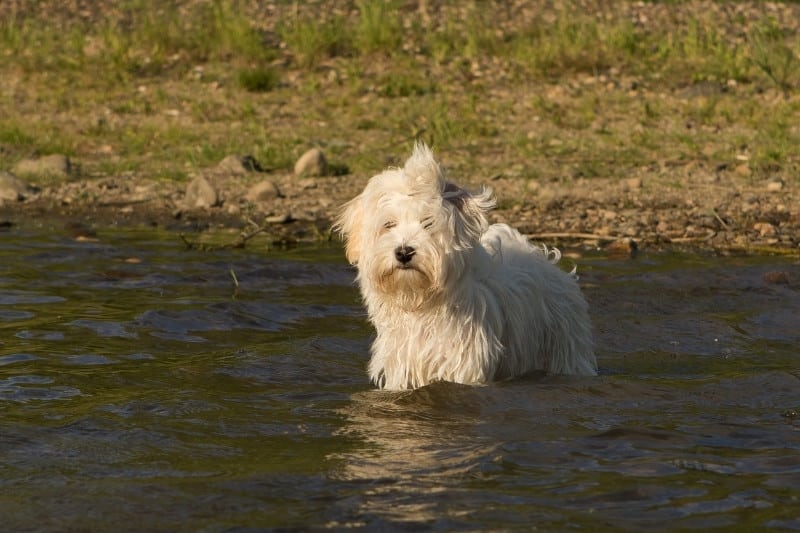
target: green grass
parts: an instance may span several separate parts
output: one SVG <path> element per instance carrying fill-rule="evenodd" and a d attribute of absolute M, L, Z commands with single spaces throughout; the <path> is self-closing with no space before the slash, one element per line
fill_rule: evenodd
<path fill-rule="evenodd" d="M 280 22 L 278 26 L 278 32 L 281 38 L 292 52 L 296 63 L 302 67 L 308 68 L 314 66 L 324 59 L 352 54 L 354 47 L 352 36 L 348 30 L 347 21 L 341 16 L 320 20 L 310 15 L 293 14 Z"/>
<path fill-rule="evenodd" d="M 290 11 L 276 21 L 275 31 L 299 66 L 307 67 L 328 59 L 342 57 L 360 61 L 376 54 L 390 58 L 422 54 L 439 63 L 457 63 L 463 60 L 499 58 L 528 75 L 559 78 L 576 72 L 596 73 L 615 68 L 638 74 L 664 73 L 688 81 L 705 78 L 746 81 L 757 78 L 772 82 L 782 90 L 796 88 L 800 78 L 797 35 L 788 34 L 770 17 L 744 29 L 743 39 L 723 33 L 710 15 L 698 13 L 684 26 L 666 23 L 637 27 L 626 19 L 578 9 L 569 4 L 512 29 L 499 31 L 487 21 L 484 8 L 474 7 L 462 19 L 445 18 L 440 25 L 429 27 L 411 13 L 405 18 L 402 4 L 388 0 L 356 0 L 351 17 L 339 11 L 332 15 L 311 11 Z M 74 18 L 57 29 L 41 23 L 32 14 L 14 11 L 0 23 L 0 43 L 5 51 L 0 62 L 34 70 L 49 68 L 101 72 L 105 77 L 121 80 L 175 71 L 182 72 L 196 64 L 231 61 L 252 66 L 278 57 L 278 46 L 264 31 L 255 27 L 239 1 L 223 0 L 186 4 L 148 0 L 119 0 L 116 15 L 91 24 Z"/>
<path fill-rule="evenodd" d="M 397 3 L 390 0 L 358 0 L 356 4 L 359 14 L 354 27 L 354 42 L 357 49 L 361 54 L 381 53 L 392 56 L 400 52 L 404 33 L 399 14 Z"/>
<path fill-rule="evenodd" d="M 600 1 L 593 8 L 568 2 L 559 8 L 543 3 L 525 24 L 506 17 L 503 5 L 428 3 L 450 11 L 424 18 L 412 4 L 395 0 L 358 0 L 350 2 L 276 3 L 277 13 L 266 16 L 263 5 L 247 0 L 217 0 L 181 3 L 151 0 L 119 0 L 110 15 L 93 21 L 65 15 L 45 20 L 34 10 L 6 10 L 0 18 L 0 75 L 5 87 L 0 94 L 0 141 L 9 162 L 36 152 L 62 151 L 79 156 L 90 171 L 134 170 L 180 179 L 191 168 L 212 165 L 229 153 L 253 153 L 267 168 L 286 168 L 310 141 L 338 141 L 351 172 L 371 171 L 415 136 L 471 158 L 476 145 L 511 160 L 540 157 L 528 167 L 537 175 L 557 175 L 560 160 L 576 165 L 581 176 L 613 175 L 615 157 L 630 165 L 675 158 L 694 159 L 734 156 L 744 143 L 757 173 L 795 163 L 800 131 L 787 117 L 797 116 L 796 92 L 800 89 L 800 37 L 766 15 L 755 22 L 739 19 L 722 24 L 700 8 L 686 7 L 686 18 L 638 24 Z M 683 97 L 681 91 L 700 82 L 722 87 L 735 83 L 735 90 Z M 93 155 L 106 144 L 120 160 Z M 767 98 L 767 91 L 777 92 L 783 98 Z"/>
<path fill-rule="evenodd" d="M 273 90 L 279 84 L 279 76 L 277 72 L 271 69 L 257 68 L 241 69 L 237 75 L 238 84 L 247 91 L 254 92 L 267 92 Z"/>
<path fill-rule="evenodd" d="M 797 84 L 800 79 L 800 47 L 796 39 L 793 43 L 787 42 L 786 36 L 774 19 L 767 18 L 755 27 L 748 36 L 749 52 L 749 60 L 764 75 L 778 87 L 787 94 L 797 88 Z"/>
<path fill-rule="evenodd" d="M 66 28 L 53 28 L 50 23 L 16 12 L 0 23 L 0 43 L 6 52 L 0 60 L 4 63 L 12 62 L 28 70 L 50 69 L 91 71 L 96 74 L 101 73 L 111 81 L 126 81 L 133 77 L 159 75 L 172 69 L 184 70 L 193 63 L 226 60 L 234 56 L 247 61 L 259 61 L 274 57 L 274 51 L 265 46 L 259 32 L 251 26 L 248 18 L 236 8 L 237 2 L 221 0 L 195 4 L 185 13 L 175 2 L 157 2 L 153 0 L 120 0 L 116 17 L 90 23 L 71 19 Z"/>

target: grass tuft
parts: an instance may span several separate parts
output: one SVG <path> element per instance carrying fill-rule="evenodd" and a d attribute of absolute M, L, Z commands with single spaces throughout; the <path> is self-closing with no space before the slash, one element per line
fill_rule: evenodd
<path fill-rule="evenodd" d="M 340 16 L 335 16 L 327 20 L 317 20 L 307 16 L 296 14 L 281 23 L 278 29 L 279 34 L 295 57 L 296 62 L 302 67 L 312 67 L 326 58 L 351 55 L 353 48 L 352 38 L 344 18 Z"/>
<path fill-rule="evenodd" d="M 250 68 L 240 70 L 237 75 L 237 79 L 239 86 L 250 92 L 267 92 L 272 90 L 279 85 L 279 76 L 275 70 L 264 68 Z"/>

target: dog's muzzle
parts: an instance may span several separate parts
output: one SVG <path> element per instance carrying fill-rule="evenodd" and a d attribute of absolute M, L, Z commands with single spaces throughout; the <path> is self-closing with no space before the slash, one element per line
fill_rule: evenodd
<path fill-rule="evenodd" d="M 407 265 L 412 259 L 416 252 L 414 248 L 409 246 L 404 245 L 396 248 L 395 251 L 395 257 L 401 265 Z"/>

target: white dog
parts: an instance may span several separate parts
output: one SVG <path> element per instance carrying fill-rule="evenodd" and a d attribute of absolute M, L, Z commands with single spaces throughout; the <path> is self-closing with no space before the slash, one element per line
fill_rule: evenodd
<path fill-rule="evenodd" d="M 471 384 L 509 378 L 539 369 L 554 374 L 597 374 L 588 309 L 573 273 L 567 273 L 556 266 L 561 254 L 558 250 L 532 246 L 525 237 L 505 224 L 488 225 L 487 212 L 495 205 L 489 188 L 473 195 L 446 180 L 429 147 L 418 143 L 403 169 L 390 169 L 370 179 L 363 192 L 345 205 L 334 227 L 346 240 L 346 257 L 359 268 L 357 278 L 371 320 L 377 331 L 368 372 L 375 385 L 388 389 L 416 388 L 440 380 Z"/>

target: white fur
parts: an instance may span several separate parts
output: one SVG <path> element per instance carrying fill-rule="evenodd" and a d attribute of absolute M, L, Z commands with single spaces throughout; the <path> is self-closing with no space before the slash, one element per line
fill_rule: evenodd
<path fill-rule="evenodd" d="M 537 369 L 554 374 L 597 374 L 587 307 L 574 275 L 557 268 L 560 251 L 532 245 L 523 235 L 505 224 L 488 225 L 486 213 L 494 206 L 490 188 L 473 195 L 446 180 L 429 147 L 418 143 L 403 169 L 390 169 L 370 179 L 363 192 L 344 206 L 335 228 L 345 237 L 347 258 L 358 267 L 357 279 L 371 320 L 377 331 L 368 372 L 375 385 L 388 389 L 416 388 L 440 379 L 461 383 L 482 383 L 518 376 Z M 409 260 L 408 248 L 414 248 Z"/>

